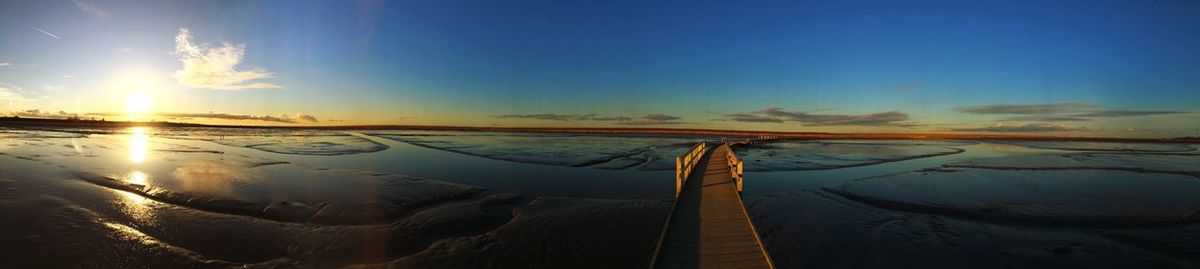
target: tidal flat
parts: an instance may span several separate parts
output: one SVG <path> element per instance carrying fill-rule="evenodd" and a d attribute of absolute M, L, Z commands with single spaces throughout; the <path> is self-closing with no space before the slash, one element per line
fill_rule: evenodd
<path fill-rule="evenodd" d="M 646 268 L 672 203 L 675 157 L 699 141 L 720 142 L 713 136 L 401 130 L 362 130 L 172 127 L 139 127 L 108 130 L 0 128 L 0 211 L 2 268 L 553 268 Z M 1159 268 L 1196 268 L 1200 264 L 1200 153 L 1193 144 L 1054 141 L 816 139 L 777 141 L 733 147 L 746 163 L 745 206 L 778 268 L 1010 268 L 1014 267 Z"/>

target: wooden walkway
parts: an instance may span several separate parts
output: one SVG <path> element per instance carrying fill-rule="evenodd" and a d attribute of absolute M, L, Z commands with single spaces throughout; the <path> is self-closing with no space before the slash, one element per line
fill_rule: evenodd
<path fill-rule="evenodd" d="M 679 194 L 665 228 L 651 268 L 774 268 L 746 212 L 727 163 L 726 154 L 730 149 L 728 145 L 721 144 L 704 156 L 694 168 L 696 172 L 691 174 Z"/>

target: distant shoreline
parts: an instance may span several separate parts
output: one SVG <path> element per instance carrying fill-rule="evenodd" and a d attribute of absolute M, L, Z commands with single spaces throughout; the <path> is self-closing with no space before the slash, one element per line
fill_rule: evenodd
<path fill-rule="evenodd" d="M 1061 141 L 1129 142 L 1174 143 L 1200 143 L 1200 137 L 1160 138 L 1132 138 L 1104 137 L 991 134 L 913 133 L 849 133 L 754 131 L 702 129 L 664 128 L 618 128 L 584 127 L 562 128 L 540 127 L 486 127 L 464 126 L 410 125 L 358 125 L 336 126 L 263 126 L 241 125 L 216 125 L 168 122 L 140 122 L 29 118 L 0 117 L 0 127 L 57 127 L 80 128 L 100 128 L 104 129 L 136 127 L 195 127 L 228 128 L 346 130 L 425 130 L 448 131 L 480 131 L 594 134 L 642 134 L 687 135 L 740 137 L 772 136 L 787 139 L 951 139 Z"/>

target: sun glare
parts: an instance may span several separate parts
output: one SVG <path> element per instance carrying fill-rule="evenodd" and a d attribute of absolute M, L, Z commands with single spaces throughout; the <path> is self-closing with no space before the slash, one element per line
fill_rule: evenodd
<path fill-rule="evenodd" d="M 130 94 L 126 99 L 125 108 L 125 112 L 131 114 L 145 114 L 150 112 L 153 107 L 152 100 L 150 96 L 140 92 L 138 93 Z"/>
<path fill-rule="evenodd" d="M 130 160 L 135 164 L 142 163 L 146 158 L 148 151 L 148 135 L 145 127 L 134 127 L 131 134 L 128 142 L 128 146 L 130 151 Z"/>

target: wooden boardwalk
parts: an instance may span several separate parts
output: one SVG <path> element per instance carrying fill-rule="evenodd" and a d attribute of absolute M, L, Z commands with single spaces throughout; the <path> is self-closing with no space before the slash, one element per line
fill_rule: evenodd
<path fill-rule="evenodd" d="M 735 182 L 731 178 L 731 172 L 725 155 L 731 150 L 728 145 L 721 144 L 705 155 L 694 168 L 696 172 L 690 175 L 679 193 L 665 228 L 651 268 L 774 268 L 746 212 Z"/>

